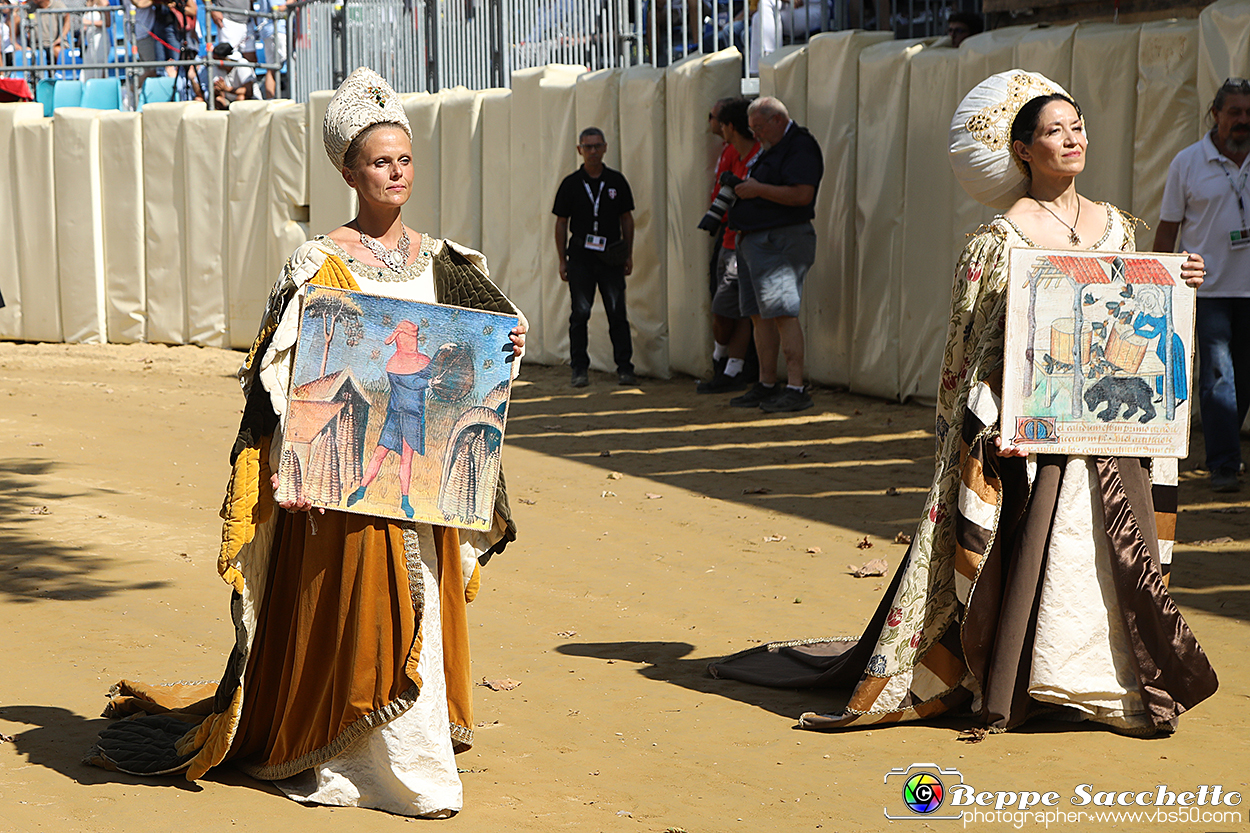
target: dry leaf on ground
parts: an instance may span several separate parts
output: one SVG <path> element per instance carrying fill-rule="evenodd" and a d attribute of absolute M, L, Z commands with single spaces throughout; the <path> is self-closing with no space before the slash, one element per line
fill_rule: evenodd
<path fill-rule="evenodd" d="M 780 542 L 786 540 L 786 536 L 782 535 L 769 535 L 762 540 L 766 543 L 776 542 Z"/>
<path fill-rule="evenodd" d="M 962 732 L 957 738 L 957 740 L 969 743 L 979 743 L 984 740 L 988 733 L 986 729 L 978 727 L 973 727 Z"/>
<path fill-rule="evenodd" d="M 859 549 L 863 549 L 872 548 L 873 544 L 868 539 L 866 535 L 862 540 L 856 543 L 856 547 Z"/>
<path fill-rule="evenodd" d="M 660 499 L 664 496 L 656 493 L 646 492 L 645 497 L 650 500 Z"/>
<path fill-rule="evenodd" d="M 909 545 L 912 541 L 912 536 L 901 531 L 896 534 L 893 543 L 905 545 Z"/>
<path fill-rule="evenodd" d="M 610 449 L 601 451 L 599 456 L 605 458 L 612 457 Z"/>
<path fill-rule="evenodd" d="M 519 502 L 528 505 L 535 505 L 537 501 L 533 499 L 522 498 L 518 498 Z"/>
<path fill-rule="evenodd" d="M 806 552 L 810 554 L 818 554 L 822 553 L 822 548 L 818 546 L 815 546 L 807 548 Z"/>
<path fill-rule="evenodd" d="M 848 565 L 852 576 L 858 578 L 865 577 L 884 576 L 888 569 L 888 563 L 883 559 L 873 559 L 856 568 L 852 565 Z"/>
<path fill-rule="evenodd" d="M 50 509 L 45 505 L 35 507 L 31 508 L 29 513 L 33 515 L 47 515 L 51 514 Z"/>
<path fill-rule="evenodd" d="M 503 678 L 491 680 L 484 677 L 479 684 L 489 688 L 494 691 L 509 691 L 514 689 L 520 685 L 520 681 L 513 680 L 509 678 Z"/>
<path fill-rule="evenodd" d="M 890 486 L 892 487 L 888 487 L 885 493 L 888 496 L 896 496 L 900 494 L 900 491 L 896 487 Z"/>
<path fill-rule="evenodd" d="M 610 497 L 617 497 L 616 493 L 608 490 L 604 490 L 601 494 L 601 497 L 605 498 Z"/>
<path fill-rule="evenodd" d="M 577 631 L 573 630 L 568 630 L 564 631 L 561 631 L 556 634 L 559 637 L 564 638 L 568 638 L 573 637 L 577 635 Z"/>

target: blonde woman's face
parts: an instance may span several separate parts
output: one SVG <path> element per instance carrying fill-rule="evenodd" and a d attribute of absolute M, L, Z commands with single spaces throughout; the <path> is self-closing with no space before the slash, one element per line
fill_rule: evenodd
<path fill-rule="evenodd" d="M 360 199 L 381 206 L 401 206 L 410 198 L 414 172 L 411 143 L 405 131 L 398 127 L 383 127 L 372 132 L 367 138 L 361 151 L 356 169 L 344 169 L 344 179 L 357 193 Z"/>

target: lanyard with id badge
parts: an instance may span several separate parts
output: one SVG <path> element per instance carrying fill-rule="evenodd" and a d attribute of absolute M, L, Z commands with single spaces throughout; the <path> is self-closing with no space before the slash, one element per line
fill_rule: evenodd
<path fill-rule="evenodd" d="M 1237 250 L 1250 247 L 1250 228 L 1247 223 L 1242 192 L 1246 184 L 1247 176 L 1250 172 L 1250 168 L 1242 171 L 1238 185 L 1221 160 L 1220 167 L 1230 185 L 1237 200 L 1241 228 L 1230 231 L 1229 235 L 1230 241 L 1230 248 Z"/>
<path fill-rule="evenodd" d="M 602 252 L 606 250 L 607 244 L 607 237 L 599 235 L 599 222 L 598 222 L 600 199 L 606 183 L 600 179 L 598 193 L 592 193 L 589 183 L 583 179 L 583 184 L 587 194 L 591 201 L 593 210 L 593 228 L 591 234 L 586 235 L 584 245 L 586 250 Z"/>

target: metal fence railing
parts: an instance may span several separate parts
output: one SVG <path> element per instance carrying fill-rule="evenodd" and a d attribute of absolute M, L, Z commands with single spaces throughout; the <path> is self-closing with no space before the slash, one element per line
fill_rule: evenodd
<path fill-rule="evenodd" d="M 198 5 L 181 0 L 159 0 L 142 10 L 128 0 L 112 4 L 41 9 L 31 4 L 0 4 L 0 33 L 8 43 L 0 78 L 25 80 L 31 95 L 44 102 L 44 91 L 61 106 L 62 95 L 54 92 L 57 82 L 72 82 L 63 88 L 77 90 L 74 83 L 116 78 L 114 98 L 82 105 L 133 110 L 145 100 L 187 100 L 201 96 L 210 108 L 216 106 L 216 97 L 210 93 L 216 77 L 231 78 L 230 70 L 249 68 L 255 82 L 254 97 L 262 97 L 256 69 L 280 77 L 285 67 L 280 44 L 287 25 L 288 12 L 255 10 L 236 13 L 250 21 L 247 38 L 270 23 L 265 41 L 274 53 L 260 60 L 251 41 L 226 59 L 213 59 L 212 46 L 226 36 L 213 17 L 214 3 L 204 0 Z M 166 11 L 170 25 L 155 24 L 156 6 L 178 8 L 178 16 Z M 64 103 L 76 104 L 79 92 L 64 96 Z M 273 95 L 281 93 L 281 84 L 273 84 Z M 146 21 L 139 16 L 145 10 L 150 15 Z M 49 97 L 44 110 L 53 108 Z"/>
<path fill-rule="evenodd" d="M 513 71 L 553 63 L 581 65 L 591 70 L 647 64 L 662 67 L 692 54 L 711 53 L 735 45 L 743 55 L 744 90 L 751 88 L 761 57 L 789 44 L 806 42 L 813 33 L 854 27 L 892 30 L 900 37 L 923 37 L 945 33 L 946 19 L 953 10 L 977 11 L 981 0 L 637 0 L 299 0 L 291 6 L 293 96 L 303 101 L 314 89 L 332 89 L 357 66 L 368 65 L 380 71 L 399 91 L 438 90 L 460 85 L 475 89 L 508 86 Z"/>
<path fill-rule="evenodd" d="M 154 0 L 187 10 L 187 23 L 172 51 L 177 59 L 143 60 L 136 33 L 138 10 L 130 0 L 121 0 L 119 5 L 39 10 L 32 5 L 0 5 L 0 22 L 7 23 L 15 50 L 0 74 L 24 73 L 31 79 L 84 79 L 95 75 L 121 78 L 127 107 L 134 107 L 146 77 L 172 67 L 178 71 L 175 97 L 189 97 L 227 70 L 245 66 L 286 78 L 290 97 L 304 102 L 314 90 L 334 89 L 356 66 L 371 66 L 402 92 L 434 91 L 460 85 L 475 89 L 508 86 L 513 71 L 553 63 L 580 65 L 592 70 L 648 64 L 662 68 L 691 54 L 712 53 L 735 45 L 743 56 L 743 91 L 754 87 L 761 57 L 789 44 L 806 42 L 814 33 L 849 28 L 887 29 L 904 38 L 943 34 L 951 11 L 976 11 L 981 0 L 297 0 L 280 6 L 281 0 L 252 0 L 256 10 L 234 12 L 206 0 L 191 14 L 185 0 Z M 213 60 L 210 47 L 227 32 L 214 18 L 220 12 L 286 30 L 289 54 L 232 56 L 228 61 Z M 211 108 L 215 97 L 204 95 Z"/>

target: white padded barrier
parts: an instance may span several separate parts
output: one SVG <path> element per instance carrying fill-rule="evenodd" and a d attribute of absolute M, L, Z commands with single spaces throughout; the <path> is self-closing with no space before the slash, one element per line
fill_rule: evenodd
<path fill-rule="evenodd" d="M 509 223 L 508 274 L 506 282 L 510 299 L 525 313 L 530 325 L 530 334 L 527 338 L 526 358 L 541 364 L 559 363 L 561 359 L 544 351 L 540 334 L 544 325 L 541 298 L 540 248 L 553 238 L 548 204 L 544 202 L 547 195 L 540 193 L 542 180 L 538 160 L 541 145 L 537 123 L 540 104 L 539 84 L 545 68 L 533 68 L 512 73 L 508 131 Z"/>
<path fill-rule="evenodd" d="M 1199 126 L 1189 143 L 1199 140 L 1210 127 L 1208 109 L 1220 84 L 1228 77 L 1250 78 L 1250 0 L 1218 0 L 1203 9 L 1199 16 L 1199 38 L 1197 74 L 1197 99 Z"/>
<path fill-rule="evenodd" d="M 856 166 L 858 142 L 859 55 L 863 49 L 892 40 L 891 33 L 853 30 L 815 35 L 808 45 L 808 96 L 819 105 L 810 107 L 808 128 L 821 146 L 825 172 L 817 195 L 815 225 L 818 246 L 815 263 L 804 287 L 801 317 L 804 331 L 806 369 L 812 379 L 829 384 L 848 385 L 855 304 L 854 298 L 857 250 L 856 215 Z"/>
<path fill-rule="evenodd" d="M 278 277 L 281 269 L 292 252 L 308 238 L 308 180 L 308 135 L 316 133 L 320 145 L 320 124 L 314 132 L 308 129 L 306 105 L 289 102 L 274 102 L 269 129 L 269 199 L 262 220 L 267 223 L 267 244 L 264 272 L 258 286 L 250 287 L 251 294 L 259 291 L 266 294 L 252 297 L 257 301 L 250 311 L 241 303 L 237 309 L 238 324 L 231 322 L 231 339 L 237 347 L 250 347 L 261 316 L 269 288 Z"/>
<path fill-rule="evenodd" d="M 419 93 L 403 96 L 403 104 L 412 132 L 414 179 L 412 194 L 402 212 L 404 223 L 422 233 L 440 237 L 445 236 L 441 228 L 442 156 L 440 117 L 442 97 L 436 94 Z M 336 225 L 347 222 L 355 213 L 355 194 L 349 192 L 353 207 L 352 212 L 345 214 Z M 347 190 L 340 177 L 339 190 Z M 323 149 L 320 156 L 325 156 Z"/>
<path fill-rule="evenodd" d="M 462 87 L 442 91 L 440 109 L 442 124 L 440 132 L 440 235 L 477 250 L 481 250 L 482 166 L 482 140 L 480 124 L 481 94 Z"/>
<path fill-rule="evenodd" d="M 941 42 L 912 56 L 908 94 L 901 283 L 898 290 L 899 398 L 934 402 L 943 353 L 933 345 L 944 343 L 949 319 L 951 277 L 965 235 L 952 226 L 950 208 L 957 190 L 961 190 L 951 172 L 948 154 L 948 132 L 934 126 L 948 123 L 958 103 L 958 51 Z"/>
<path fill-rule="evenodd" d="M 271 199 L 270 149 L 273 102 L 248 100 L 235 103 L 229 107 L 225 154 L 225 249 L 224 272 L 225 322 L 229 347 L 248 348 L 254 338 L 259 312 L 277 275 L 270 267 L 268 252 L 272 230 L 266 220 Z"/>
<path fill-rule="evenodd" d="M 668 148 L 668 214 L 667 293 L 669 322 L 678 321 L 682 324 L 669 330 L 669 368 L 700 377 L 710 376 L 712 347 L 708 272 L 712 245 L 711 236 L 696 227 L 708 207 L 711 182 L 723 141 L 707 132 L 707 111 L 717 99 L 735 94 L 740 88 L 741 57 L 735 48 L 708 55 L 693 55 L 666 68 L 666 133 Z"/>
<path fill-rule="evenodd" d="M 1133 203 L 1127 209 L 1156 229 L 1168 167 L 1177 151 L 1191 143 L 1199 125 L 1196 78 L 1198 48 L 1198 22 L 1192 19 L 1154 22 L 1142 24 L 1138 49 L 1137 106 L 1133 154 Z M 1139 229 L 1138 248 L 1144 250 L 1152 246 L 1153 233 Z"/>
<path fill-rule="evenodd" d="M 808 44 L 797 44 L 783 47 L 761 59 L 759 80 L 761 96 L 773 96 L 786 104 L 790 117 L 798 124 L 806 126 L 808 122 Z"/>
<path fill-rule="evenodd" d="M 42 120 L 42 105 L 34 102 L 0 105 L 0 193 L 14 195 L 8 199 L 0 199 L 0 292 L 6 304 L 0 311 L 0 339 L 23 339 L 22 321 L 21 264 L 18 250 L 20 206 L 16 197 L 19 185 L 19 168 L 24 166 L 15 148 L 14 129 L 17 124 Z"/>
<path fill-rule="evenodd" d="M 628 279 L 627 292 L 636 364 L 640 372 L 666 376 L 669 365 L 669 321 L 667 285 L 667 144 L 654 139 L 664 135 L 666 112 L 666 83 L 665 70 L 643 66 L 623 69 L 619 75 L 619 135 L 617 140 L 621 169 L 627 173 L 635 200 L 634 274 Z"/>
<path fill-rule="evenodd" d="M 1082 109 L 1089 139 L 1086 168 L 1077 181 L 1080 194 L 1096 201 L 1107 201 L 1127 211 L 1132 206 L 1134 129 L 1136 125 L 1136 88 L 1139 27 L 1101 23 L 1079 25 L 1073 43 L 1072 86 L 1068 88 Z"/>
<path fill-rule="evenodd" d="M 509 297 L 526 315 L 530 324 L 530 335 L 527 339 L 527 358 L 541 364 L 559 364 L 567 361 L 567 357 L 547 348 L 544 341 L 548 322 L 544 316 L 543 285 L 549 279 L 559 282 L 558 273 L 548 274 L 555 270 L 553 218 L 550 212 L 558 179 L 551 183 L 546 171 L 545 149 L 542 136 L 543 104 L 542 81 L 546 75 L 567 76 L 580 74 L 581 68 L 554 65 L 523 70 L 511 74 L 512 92 L 509 118 L 510 130 L 509 156 L 511 213 L 509 259 Z M 575 138 L 559 151 L 558 168 L 567 172 L 576 168 Z M 553 321 L 551 326 L 568 328 L 565 322 Z"/>
<path fill-rule="evenodd" d="M 1072 47 L 1077 27 L 1076 23 L 1062 26 L 1038 27 L 1025 32 L 1015 45 L 1015 67 L 1039 73 L 1059 84 L 1063 88 L 1071 93 L 1072 63 Z"/>
<path fill-rule="evenodd" d="M 58 287 L 61 312 L 63 341 L 70 343 L 104 343 L 106 339 L 104 243 L 102 216 L 98 111 L 78 108 L 62 108 L 56 112 L 52 123 L 55 135 L 54 150 L 55 213 L 61 232 L 57 236 Z"/>
<path fill-rule="evenodd" d="M 955 101 L 989 74 L 1017 66 L 1041 72 L 1065 85 L 1083 105 L 1090 123 L 1091 155 L 1081 193 L 1114 202 L 1154 225 L 1168 162 L 1207 129 L 1203 111 L 1223 77 L 1250 75 L 1250 0 L 1218 0 L 1194 20 L 999 29 L 970 39 L 960 48 L 891 42 L 889 33 L 853 31 L 822 34 L 767 61 L 760 87 L 782 99 L 821 144 L 827 168 L 817 203 L 818 259 L 806 284 L 803 313 L 810 379 L 892 398 L 929 398 L 934 390 L 953 262 L 967 235 L 994 215 L 962 194 L 944 159 L 945 133 Z M 141 114 L 61 112 L 45 120 L 38 104 L 0 104 L 0 180 L 9 196 L 0 211 L 0 339 L 147 341 L 248 346 L 269 287 L 284 259 L 310 233 L 325 233 L 354 215 L 354 197 L 323 155 L 320 128 L 329 90 L 303 104 L 246 102 L 225 113 L 207 113 L 201 104 L 153 104 Z M 550 364 L 567 362 L 567 293 L 555 268 L 550 207 L 559 180 L 580 163 L 574 149 L 577 129 L 595 121 L 609 134 L 608 164 L 626 172 L 636 197 L 635 270 L 628 293 L 637 365 L 644 374 L 707 373 L 709 353 L 707 270 L 710 239 L 695 226 L 706 206 L 718 143 L 705 132 L 707 107 L 738 89 L 739 56 L 733 50 L 661 69 L 639 68 L 588 74 L 581 67 L 551 66 L 516 73 L 512 90 L 405 95 L 418 169 L 416 195 L 404 211 L 409 226 L 478 246 L 488 257 L 494 276 L 532 321 L 529 358 Z M 610 370 L 610 344 L 599 313 L 591 326 L 593 366 Z M 1139 246 L 1148 247 L 1154 232 L 1139 230 Z"/>
<path fill-rule="evenodd" d="M 183 197 L 180 214 L 184 255 L 185 309 L 187 342 L 201 346 L 225 347 L 227 343 L 226 295 L 227 287 L 225 271 L 228 253 L 236 244 L 229 236 L 226 197 L 227 169 L 231 161 L 227 153 L 227 136 L 230 117 L 226 111 L 208 111 L 201 108 L 189 108 L 184 114 L 181 134 Z"/>
<path fill-rule="evenodd" d="M 506 89 L 492 89 L 482 92 L 481 113 L 482 160 L 481 177 L 481 251 L 488 253 L 488 264 L 493 281 L 510 297 L 513 278 L 511 251 L 511 193 L 510 148 L 511 91 Z"/>
<path fill-rule="evenodd" d="M 193 110 L 205 111 L 205 104 L 165 102 L 145 105 L 142 118 L 144 164 L 143 168 L 147 319 L 147 338 L 155 343 L 185 344 L 188 340 L 186 316 L 187 296 L 185 281 L 185 209 L 187 202 L 185 187 L 186 146 L 183 140 L 184 116 Z"/>
<path fill-rule="evenodd" d="M 147 340 L 146 266 L 144 220 L 144 164 L 141 114 L 118 111 L 100 111 L 98 118 L 101 154 L 100 185 L 102 198 L 107 330 L 108 341 L 116 343 L 135 343 Z"/>
<path fill-rule="evenodd" d="M 309 138 L 307 146 L 308 169 L 309 233 L 313 235 L 324 235 L 348 221 L 356 214 L 356 196 L 343 181 L 340 171 L 334 167 L 326 155 L 322 138 L 322 126 L 326 109 L 334 91 L 312 92 L 307 105 Z"/>
<path fill-rule="evenodd" d="M 63 341 L 58 290 L 58 239 L 61 233 L 70 233 L 70 228 L 63 229 L 57 221 L 55 196 L 53 119 L 37 119 L 14 124 L 12 148 L 15 162 L 14 190 L 11 196 L 16 212 L 17 241 L 16 246 L 20 283 L 19 297 L 22 303 L 22 338 L 31 341 Z"/>
<path fill-rule="evenodd" d="M 886 397 L 898 395 L 899 340 L 898 321 L 903 259 L 907 117 L 911 59 L 926 47 L 922 40 L 898 40 L 871 47 L 860 52 L 860 90 L 858 116 L 860 136 L 857 158 L 857 263 L 856 308 L 849 384 L 853 391 Z"/>
<path fill-rule="evenodd" d="M 550 213 L 555 193 L 562 178 L 573 171 L 581 163 L 575 149 L 578 129 L 575 120 L 575 86 L 577 77 L 585 72 L 585 68 L 558 65 L 546 67 L 537 80 L 537 108 L 529 113 L 513 109 L 513 123 L 535 120 L 539 122 L 526 130 L 533 133 L 532 144 L 538 156 L 525 162 L 534 167 L 538 176 L 531 193 L 513 191 L 514 204 L 520 213 L 530 215 L 523 220 L 523 240 L 536 249 L 535 282 L 539 291 L 538 308 L 542 323 L 535 341 L 539 344 L 543 363 L 560 364 L 568 361 L 568 288 L 559 280 L 554 243 L 554 216 Z M 601 310 L 597 325 L 602 325 Z M 596 319 L 592 318 L 591 327 L 596 326 Z"/>

